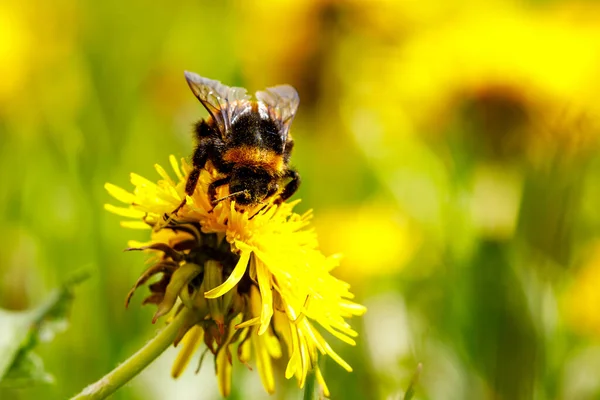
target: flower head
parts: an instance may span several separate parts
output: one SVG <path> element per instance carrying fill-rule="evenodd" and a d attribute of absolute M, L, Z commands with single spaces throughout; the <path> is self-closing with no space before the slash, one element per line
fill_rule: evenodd
<path fill-rule="evenodd" d="M 351 316 L 364 314 L 366 308 L 351 301 L 353 297 L 348 284 L 333 277 L 330 272 L 340 262 L 337 256 L 326 257 L 319 251 L 315 232 L 307 227 L 312 216 L 311 211 L 301 215 L 292 211 L 297 202 L 276 204 L 270 203 L 239 210 L 234 201 L 224 200 L 213 207 L 208 195 L 208 185 L 219 177 L 209 163 L 202 172 L 196 189 L 191 196 L 185 196 L 185 184 L 191 168 L 183 160 L 180 164 L 171 156 L 175 180 L 158 164 L 156 169 L 162 179 L 154 183 L 135 174 L 130 175 L 135 190 L 131 193 L 108 183 L 105 187 L 114 198 L 130 206 L 126 207 L 105 206 L 107 210 L 130 219 L 121 223 L 124 227 L 152 229 L 151 241 L 147 243 L 133 243 L 132 248 L 158 252 L 155 262 L 138 280 L 128 298 L 128 302 L 135 289 L 157 274 L 162 274 L 162 278 L 149 286 L 152 294 L 143 302 L 156 304 L 158 308 L 153 321 L 171 312 L 176 313 L 184 307 L 193 310 L 194 317 L 177 338 L 183 341 L 183 348 L 173 368 L 173 376 L 179 375 L 188 362 L 194 350 L 202 341 L 215 356 L 215 364 L 222 395 L 229 394 L 231 376 L 232 350 L 236 351 L 239 360 L 246 365 L 255 362 L 265 388 L 270 394 L 275 390 L 272 360 L 283 356 L 285 348 L 288 359 L 285 375 L 288 379 L 294 376 L 302 388 L 309 371 L 313 370 L 324 391 L 328 392 L 317 364 L 319 354 L 328 355 L 348 371 L 353 370 L 331 347 L 318 330 L 317 325 L 348 344 L 354 345 L 357 334 L 345 320 Z M 228 189 L 225 185 L 216 191 L 219 198 L 227 197 Z M 173 214 L 184 198 L 186 203 L 177 213 Z"/>

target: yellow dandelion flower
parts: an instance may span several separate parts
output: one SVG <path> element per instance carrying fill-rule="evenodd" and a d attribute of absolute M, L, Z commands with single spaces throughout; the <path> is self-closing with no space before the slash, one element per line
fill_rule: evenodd
<path fill-rule="evenodd" d="M 162 274 L 162 278 L 149 286 L 152 293 L 143 302 L 158 305 L 154 321 L 172 311 L 176 313 L 185 308 L 194 312 L 175 342 L 183 341 L 182 350 L 173 367 L 173 377 L 179 375 L 200 343 L 204 342 L 206 350 L 213 353 L 221 393 L 226 396 L 230 389 L 233 349 L 242 364 L 256 363 L 265 390 L 270 393 L 275 391 L 272 360 L 282 357 L 285 348 L 288 359 L 285 375 L 288 379 L 295 377 L 300 388 L 304 385 L 307 375 L 313 371 L 324 392 L 329 393 L 317 364 L 319 355 L 328 355 L 349 372 L 353 370 L 333 349 L 320 333 L 321 328 L 347 344 L 354 345 L 357 334 L 345 320 L 365 313 L 364 307 L 352 301 L 353 295 L 348 284 L 331 276 L 330 271 L 338 265 L 339 257 L 323 255 L 319 250 L 315 232 L 308 227 L 313 212 L 298 214 L 292 210 L 298 202 L 276 204 L 270 203 L 239 210 L 234 201 L 224 200 L 213 207 L 208 196 L 208 185 L 217 178 L 217 173 L 209 164 L 202 172 L 195 192 L 190 196 L 185 196 L 185 184 L 191 168 L 183 159 L 180 165 L 172 155 L 170 160 L 175 177 L 171 177 L 161 166 L 155 165 L 161 178 L 156 184 L 134 173 L 130 177 L 135 189 L 130 193 L 111 184 L 105 186 L 108 192 L 128 207 L 104 206 L 108 211 L 127 218 L 121 225 L 131 228 L 153 229 L 151 241 L 147 243 L 131 243 L 134 248 L 159 252 L 153 264 L 138 280 L 128 298 L 128 302 L 135 289 L 157 274 Z M 218 198 L 227 196 L 229 189 L 225 186 L 217 189 Z M 177 213 L 173 213 L 185 198 L 185 204 Z"/>

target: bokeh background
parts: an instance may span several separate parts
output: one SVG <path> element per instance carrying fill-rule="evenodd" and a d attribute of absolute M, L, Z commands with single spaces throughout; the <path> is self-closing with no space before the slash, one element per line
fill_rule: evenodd
<path fill-rule="evenodd" d="M 55 376 L 56 384 L 17 390 L 0 390 L 1 399 L 63 399 L 102 376 L 149 339 L 158 328 L 150 323 L 153 308 L 140 306 L 141 294 L 126 311 L 123 298 L 144 268 L 144 255 L 121 252 L 129 239 L 145 240 L 147 232 L 121 229 L 117 217 L 102 210 L 109 197 L 102 187 L 107 181 L 129 189 L 128 176 L 131 171 L 155 179 L 154 163 L 167 164 L 169 154 L 187 158 L 192 152 L 191 125 L 205 113 L 182 78 L 184 69 L 254 91 L 279 83 L 293 84 L 300 92 L 301 106 L 292 130 L 296 143 L 293 163 L 303 176 L 300 210 L 315 209 L 315 225 L 325 253 L 345 253 L 345 259 L 335 274 L 351 283 L 358 300 L 370 309 L 364 318 L 351 321 L 361 334 L 357 347 L 331 342 L 356 370 L 350 375 L 328 359 L 324 372 L 334 399 L 401 399 L 419 363 L 423 364 L 415 399 L 600 399 L 600 165 L 598 148 L 600 105 L 600 4 L 593 1 L 528 0 L 375 1 L 181 1 L 168 3 L 58 0 L 54 2 L 8 0 L 0 3 L 0 307 L 19 311 L 34 306 L 75 271 L 87 268 L 92 277 L 77 288 L 68 330 L 38 347 L 48 371 Z M 117 399 L 219 399 L 211 359 L 196 376 L 191 368 L 176 382 L 168 375 L 174 354 L 171 350 L 113 398 Z M 233 399 L 266 399 L 258 374 L 236 363 Z M 276 399 L 299 399 L 302 395 L 293 382 L 286 382 L 280 370 Z"/>

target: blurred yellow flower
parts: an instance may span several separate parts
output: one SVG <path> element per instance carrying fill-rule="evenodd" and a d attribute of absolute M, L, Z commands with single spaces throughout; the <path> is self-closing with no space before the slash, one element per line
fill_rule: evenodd
<path fill-rule="evenodd" d="M 402 217 L 396 208 L 384 203 L 371 203 L 359 207 L 338 210 L 325 213 L 316 218 L 315 222 L 323 249 L 339 249 L 344 257 L 344 266 L 340 268 L 339 273 L 346 279 L 356 283 L 363 282 L 365 277 L 387 275 L 394 274 L 404 267 L 412 258 L 421 241 L 419 235 L 407 219 Z"/>
<path fill-rule="evenodd" d="M 71 61 L 67 56 L 73 51 L 73 44 L 76 39 L 75 15 L 77 11 L 76 2 L 69 0 L 57 5 L 47 5 L 41 2 L 34 5 L 28 2 L 1 2 L 0 7 L 0 74 L 3 78 L 0 83 L 0 114 L 5 113 L 7 108 L 12 111 L 17 109 L 13 103 L 17 101 L 31 104 L 33 92 L 43 95 L 40 85 L 52 84 L 53 79 L 48 79 L 49 70 L 53 72 L 58 62 L 63 67 L 68 66 Z"/>
<path fill-rule="evenodd" d="M 600 339 L 600 313 L 598 313 L 598 304 L 600 304 L 600 270 L 600 243 L 596 243 L 591 250 L 589 258 L 577 273 L 571 286 L 566 292 L 563 300 L 563 304 L 566 318 L 569 323 L 576 331 L 596 337 Z"/>
<path fill-rule="evenodd" d="M 16 11 L 11 9 L 4 3 L 0 8 L 0 74 L 4 77 L 0 82 L 0 104 L 4 104 L 21 86 L 29 68 L 29 54 L 31 42 L 31 38 L 22 20 Z"/>
<path fill-rule="evenodd" d="M 171 165 L 176 175 L 175 181 L 161 166 L 155 166 L 162 179 L 156 184 L 136 174 L 130 175 L 135 191 L 131 193 L 108 183 L 105 187 L 114 198 L 130 205 L 126 208 L 106 205 L 106 210 L 133 219 L 122 222 L 123 227 L 153 229 L 152 241 L 142 245 L 134 243 L 138 248 L 158 251 L 163 253 L 136 283 L 134 290 L 155 274 L 163 273 L 162 279 L 150 286 L 152 294 L 144 301 L 159 305 L 153 321 L 170 312 L 179 298 L 183 307 L 194 310 L 195 320 L 190 321 L 181 355 L 174 366 L 173 375 L 177 376 L 186 365 L 192 352 L 202 340 L 214 355 L 221 393 L 225 396 L 229 394 L 231 375 L 231 347 L 237 345 L 238 359 L 247 365 L 253 353 L 265 388 L 270 394 L 275 390 L 271 359 L 281 357 L 280 343 L 286 347 L 288 356 L 285 378 L 296 377 L 299 387 L 303 387 L 308 373 L 313 370 L 324 391 L 328 392 L 318 366 L 318 354 L 328 355 L 348 371 L 353 370 L 335 352 L 315 327 L 314 322 L 339 339 L 353 346 L 357 334 L 344 319 L 365 313 L 365 308 L 351 301 L 353 297 L 348 284 L 333 277 L 329 272 L 338 265 L 338 256 L 325 257 L 319 250 L 313 229 L 306 229 L 312 216 L 310 211 L 302 215 L 292 212 L 297 202 L 261 205 L 241 211 L 237 210 L 233 201 L 222 201 L 213 207 L 207 193 L 209 184 L 215 180 L 217 172 L 209 165 L 202 173 L 194 194 L 184 197 L 186 180 L 191 168 L 183 160 L 180 166 L 172 156 Z M 220 199 L 228 194 L 228 187 L 220 187 L 217 194 Z M 185 197 L 187 203 L 176 215 L 172 213 Z"/>
<path fill-rule="evenodd" d="M 600 87 L 597 72 L 600 67 L 600 26 L 597 22 L 600 9 L 592 5 L 582 10 L 570 5 L 551 7 L 525 7 L 519 3 L 502 2 L 492 5 L 487 3 L 478 7 L 458 6 L 434 24 L 426 26 L 417 24 L 397 43 L 373 43 L 362 56 L 361 64 L 341 63 L 344 67 L 340 72 L 352 94 L 346 101 L 347 115 L 362 115 L 368 110 L 381 120 L 378 125 L 387 127 L 388 134 L 393 135 L 448 132 L 456 121 L 451 120 L 462 111 L 472 112 L 465 119 L 471 123 L 475 117 L 483 119 L 477 127 L 475 143 L 490 139 L 492 150 L 512 152 L 519 150 L 535 158 L 559 147 L 561 152 L 584 149 L 596 136 L 591 129 L 581 135 L 581 122 L 595 119 L 600 113 L 598 94 Z M 373 139 L 359 137 L 367 142 Z M 356 134 L 368 136 L 366 132 Z"/>

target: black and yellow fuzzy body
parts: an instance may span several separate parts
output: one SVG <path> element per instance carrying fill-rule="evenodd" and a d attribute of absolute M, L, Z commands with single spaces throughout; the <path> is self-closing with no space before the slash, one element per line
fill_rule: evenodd
<path fill-rule="evenodd" d="M 300 182 L 299 174 L 289 166 L 290 156 L 293 146 L 293 141 L 289 132 L 290 126 L 299 104 L 298 93 L 289 85 L 276 86 L 256 93 L 257 101 L 251 101 L 244 88 L 228 87 L 219 82 L 186 72 L 186 78 L 191 89 L 209 113 L 209 117 L 198 122 L 195 127 L 197 143 L 192 160 L 194 168 L 190 174 L 186 186 L 186 194 L 191 195 L 195 189 L 201 171 L 209 160 L 223 177 L 211 183 L 208 194 L 215 203 L 222 199 L 216 199 L 216 188 L 228 184 L 230 196 L 241 206 L 259 205 L 275 195 L 280 202 L 295 194 Z"/>

